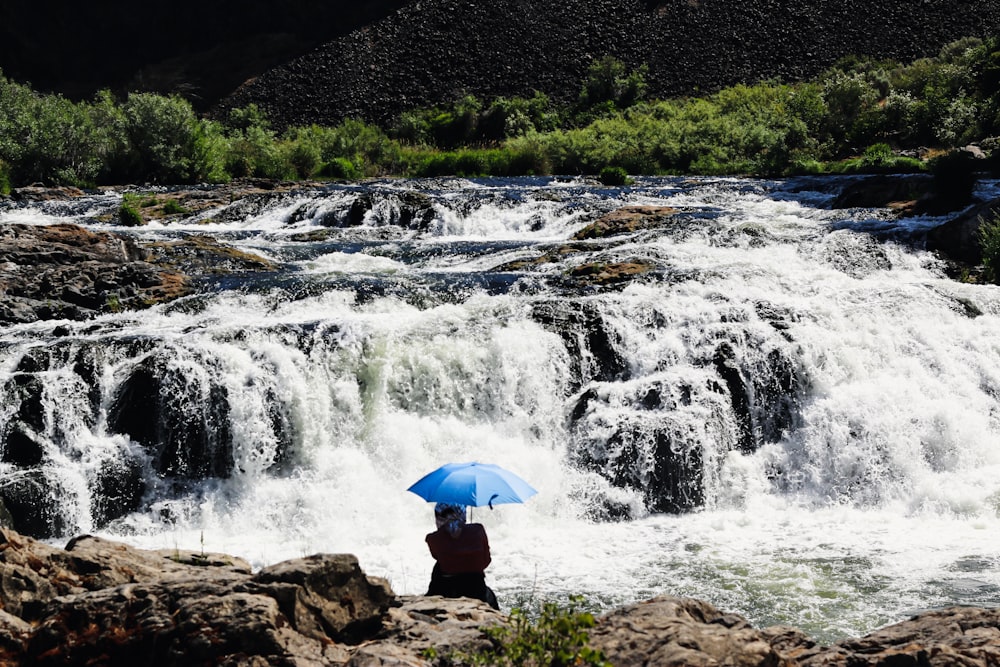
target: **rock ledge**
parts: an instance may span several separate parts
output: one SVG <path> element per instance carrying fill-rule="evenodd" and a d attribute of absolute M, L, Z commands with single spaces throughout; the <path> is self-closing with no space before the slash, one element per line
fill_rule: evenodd
<path fill-rule="evenodd" d="M 240 666 L 444 666 L 453 656 L 480 652 L 492 646 L 483 628 L 508 622 L 506 616 L 475 600 L 395 595 L 385 580 L 365 575 L 354 555 L 322 554 L 281 562 L 254 573 L 243 560 L 222 554 L 143 550 L 91 536 L 76 537 L 61 550 L 5 529 L 0 529 L 0 664 L 13 666 L 138 664 L 158 666 L 201 664 Z M 1000 610 L 957 607 L 924 613 L 858 639 L 845 640 L 829 647 L 818 646 L 798 630 L 789 627 L 753 628 L 744 618 L 695 599 L 661 596 L 604 614 L 590 633 L 590 647 L 602 650 L 612 665 L 855 666 L 921 665 L 974 667 L 1000 665 Z"/>

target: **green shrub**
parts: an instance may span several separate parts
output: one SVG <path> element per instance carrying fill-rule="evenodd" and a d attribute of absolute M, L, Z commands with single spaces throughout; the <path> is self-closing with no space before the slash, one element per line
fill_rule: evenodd
<path fill-rule="evenodd" d="M 986 219 L 979 217 L 978 239 L 982 254 L 982 261 L 984 268 L 984 278 L 994 284 L 1000 284 L 1000 214 L 994 213 L 992 217 Z"/>
<path fill-rule="evenodd" d="M 190 212 L 175 199 L 169 199 L 164 202 L 162 209 L 164 214 L 171 215 L 184 215 Z"/>
<path fill-rule="evenodd" d="M 578 610 L 583 598 L 572 596 L 568 607 L 562 609 L 554 603 L 544 603 L 539 617 L 533 622 L 523 610 L 515 608 L 511 612 L 508 624 L 484 628 L 484 632 L 493 643 L 493 647 L 475 654 L 462 654 L 450 656 L 458 664 L 510 667 L 525 665 L 542 665 L 554 667 L 588 666 L 597 667 L 611 667 L 602 652 L 588 647 L 589 637 L 587 630 L 595 626 L 595 618 L 591 613 Z"/>
<path fill-rule="evenodd" d="M 319 176 L 326 178 L 342 179 L 349 180 L 356 180 L 362 176 L 360 171 L 348 158 L 337 157 L 322 165 L 319 172 Z"/>
<path fill-rule="evenodd" d="M 551 157 L 548 152 L 543 134 L 533 132 L 522 136 L 513 138 L 504 143 L 504 147 L 508 156 L 508 175 L 536 175 L 553 173 L 553 169 Z"/>
<path fill-rule="evenodd" d="M 118 215 L 119 223 L 125 226 L 141 226 L 146 223 L 140 211 L 141 202 L 137 195 L 125 194 L 118 209 Z"/>
<path fill-rule="evenodd" d="M 579 96 L 579 102 L 582 109 L 591 109 L 610 102 L 610 109 L 625 109 L 644 98 L 648 87 L 646 81 L 648 66 L 644 64 L 634 71 L 627 71 L 624 63 L 613 56 L 607 55 L 591 62 Z"/>
<path fill-rule="evenodd" d="M 631 182 L 625 169 L 621 167 L 613 166 L 607 166 L 600 170 L 599 179 L 602 184 L 609 186 L 622 186 Z"/>
<path fill-rule="evenodd" d="M 309 179 L 316 175 L 322 166 L 321 148 L 317 143 L 306 140 L 290 140 L 282 143 L 280 147 L 280 153 L 283 162 L 287 164 L 296 178 Z"/>
<path fill-rule="evenodd" d="M 5 163 L 0 159 L 0 196 L 6 196 L 10 195 L 12 189 L 10 179 L 9 169 Z"/>
<path fill-rule="evenodd" d="M 171 184 L 192 182 L 200 169 L 196 147 L 199 132 L 198 121 L 190 104 L 178 96 L 169 97 L 148 93 L 132 93 L 123 106 L 125 127 L 130 147 L 130 180 Z"/>

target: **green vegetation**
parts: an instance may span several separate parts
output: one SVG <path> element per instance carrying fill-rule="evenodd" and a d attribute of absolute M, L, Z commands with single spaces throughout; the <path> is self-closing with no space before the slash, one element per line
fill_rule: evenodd
<path fill-rule="evenodd" d="M 988 282 L 995 284 L 1000 284 L 1000 214 L 994 214 L 990 219 L 979 218 L 979 241 L 982 252 L 982 262 L 984 267 L 983 278 Z"/>
<path fill-rule="evenodd" d="M 600 170 L 599 179 L 602 184 L 610 186 L 622 186 L 628 184 L 630 180 L 625 169 L 619 167 L 607 166 Z"/>
<path fill-rule="evenodd" d="M 198 117 L 186 99 L 136 92 L 121 100 L 104 91 L 90 101 L 73 102 L 57 95 L 45 95 L 0 76 L 0 193 L 31 183 L 85 186 L 98 184 L 222 182 L 243 176 L 276 179 L 354 179 L 373 176 L 580 174 L 599 176 L 603 182 L 620 184 L 622 174 L 694 174 L 783 175 L 801 173 L 868 173 L 928 170 L 921 147 L 937 154 L 1000 134 L 1000 38 L 968 39 L 949 44 L 936 56 L 905 64 L 862 57 L 846 58 L 811 81 L 793 84 L 774 81 L 732 86 L 710 95 L 668 100 L 648 100 L 647 68 L 631 69 L 609 56 L 591 62 L 576 100 L 560 105 L 544 95 L 484 100 L 465 94 L 450 104 L 406 111 L 384 129 L 351 118 L 333 127 L 292 127 L 279 132 L 257 106 L 234 109 L 221 121 Z M 994 148 L 993 167 L 1000 163 Z"/>
<path fill-rule="evenodd" d="M 122 202 L 119 206 L 118 211 L 118 217 L 121 224 L 127 226 L 141 226 L 146 223 L 140 211 L 142 204 L 141 200 L 135 195 L 131 194 L 127 194 L 123 196 Z"/>
<path fill-rule="evenodd" d="M 583 598 L 573 597 L 567 607 L 563 608 L 554 603 L 544 603 L 538 619 L 532 620 L 523 610 L 515 608 L 511 611 L 508 624 L 485 628 L 485 632 L 493 644 L 492 649 L 471 654 L 444 656 L 445 660 L 454 664 L 511 667 L 525 665 L 545 665 L 553 667 L 585 666 L 600 667 L 610 667 L 602 652 L 588 647 L 589 636 L 587 631 L 595 625 L 595 618 L 591 613 L 579 610 Z M 440 658 L 436 653 L 429 658 Z"/>
<path fill-rule="evenodd" d="M 177 200 L 169 199 L 164 202 L 162 209 L 163 213 L 169 215 L 186 215 L 188 212 Z"/>

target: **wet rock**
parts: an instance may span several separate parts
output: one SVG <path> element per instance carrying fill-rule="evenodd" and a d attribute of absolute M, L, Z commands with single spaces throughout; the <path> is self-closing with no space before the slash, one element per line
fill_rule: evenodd
<path fill-rule="evenodd" d="M 982 263 L 982 249 L 979 242 L 979 231 L 982 221 L 1000 218 L 1000 198 L 973 207 L 951 220 L 928 231 L 926 242 L 927 249 L 938 253 L 953 261 L 969 266 Z"/>
<path fill-rule="evenodd" d="M 831 207 L 835 209 L 858 208 L 872 208 L 891 207 L 899 209 L 912 208 L 919 199 L 928 195 L 932 186 L 931 177 L 910 175 L 876 175 L 853 180 L 846 185 L 831 203 Z"/>
<path fill-rule="evenodd" d="M 120 386 L 108 410 L 108 428 L 110 432 L 128 435 L 130 439 L 141 444 L 150 456 L 154 469 L 161 475 L 174 478 L 201 479 L 208 477 L 229 477 L 233 468 L 232 434 L 229 425 L 229 406 L 225 387 L 211 377 L 188 377 L 181 371 L 172 367 L 169 358 L 148 357 L 135 366 Z"/>
<path fill-rule="evenodd" d="M 34 185 L 14 189 L 11 193 L 11 198 L 17 201 L 35 202 L 44 201 L 63 200 L 69 198 L 80 197 L 86 194 L 83 190 L 72 186 L 58 186 L 50 187 L 42 185 Z"/>
<path fill-rule="evenodd" d="M 263 272 L 277 270 L 276 264 L 257 255 L 239 250 L 226 245 L 213 238 L 202 235 L 194 235 L 179 240 L 149 243 L 144 246 L 150 260 L 160 266 L 168 267 L 184 274 L 203 276 L 221 275 L 240 272 Z"/>
<path fill-rule="evenodd" d="M 17 531 L 43 538 L 53 537 L 62 534 L 66 527 L 59 501 L 65 495 L 61 489 L 55 488 L 56 482 L 41 468 L 34 467 L 10 472 L 0 485 L 0 500 L 5 506 L 10 516 L 13 527 Z"/>
<path fill-rule="evenodd" d="M 141 463 L 132 456 L 123 456 L 103 461 L 95 477 L 90 483 L 90 495 L 92 499 L 91 518 L 95 527 L 103 528 L 112 521 L 139 509 L 144 494 L 147 488 Z"/>
<path fill-rule="evenodd" d="M 605 323 L 599 308 L 593 303 L 582 301 L 541 301 L 534 306 L 532 317 L 547 329 L 561 335 L 574 365 L 573 377 L 578 378 L 579 386 L 593 380 L 603 381 L 627 379 L 629 368 L 625 359 L 616 349 L 617 333 Z"/>
<path fill-rule="evenodd" d="M 390 192 L 371 191 L 360 194 L 351 205 L 347 215 L 346 223 L 350 226 L 358 226 L 363 224 L 378 225 L 392 225 L 419 231 L 425 230 L 435 217 L 433 202 L 427 195 L 414 191 Z"/>
<path fill-rule="evenodd" d="M 574 234 L 573 239 L 578 240 L 592 239 L 634 232 L 643 229 L 659 227 L 669 223 L 679 211 L 675 208 L 660 206 L 627 206 L 603 215 L 597 220 L 583 228 Z"/>
<path fill-rule="evenodd" d="M 616 487 L 634 491 L 641 497 L 646 509 L 651 512 L 683 513 L 704 505 L 704 480 L 703 440 L 709 427 L 692 429 L 690 415 L 687 410 L 691 403 L 691 387 L 671 387 L 658 384 L 630 389 L 606 386 L 601 389 L 591 388 L 580 397 L 572 412 L 571 431 L 574 435 L 570 455 L 578 466 L 596 472 Z M 622 410 L 616 407 L 620 403 L 641 407 L 641 409 Z"/>
<path fill-rule="evenodd" d="M 584 285 L 612 285 L 632 281 L 637 277 L 650 273 L 656 267 L 651 263 L 646 261 L 639 260 L 630 262 L 614 262 L 610 263 L 598 262 L 585 264 L 575 267 L 569 271 L 569 277 Z"/>
<path fill-rule="evenodd" d="M 44 454 L 44 445 L 22 422 L 13 422 L 8 424 L 3 433 L 2 447 L 0 447 L 0 461 L 12 464 L 17 467 L 26 468 L 38 465 L 42 462 Z"/>
<path fill-rule="evenodd" d="M 188 294 L 192 288 L 184 275 L 146 263 L 141 247 L 129 238 L 101 232 L 92 232 L 70 223 L 49 226 L 15 225 L 0 226 L 0 315 L 8 323 L 28 322 L 40 319 L 66 318 L 80 320 L 105 312 L 128 308 L 142 308 Z"/>

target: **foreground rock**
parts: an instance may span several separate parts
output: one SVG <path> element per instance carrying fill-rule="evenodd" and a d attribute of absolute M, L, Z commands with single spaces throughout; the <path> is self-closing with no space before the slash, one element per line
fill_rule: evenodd
<path fill-rule="evenodd" d="M 85 535 L 60 550 L 7 530 L 0 530 L 0 664 L 20 667 L 30 665 L 262 665 L 437 666 L 466 663 L 465 657 L 496 648 L 484 629 L 507 622 L 506 616 L 475 600 L 416 596 L 396 597 L 386 581 L 365 575 L 352 555 L 321 554 L 282 562 L 252 574 L 248 563 L 226 555 L 173 551 L 147 551 Z M 725 613 L 702 601 L 664 596 L 608 612 L 590 632 L 590 647 L 601 651 L 612 665 L 853 666 L 914 665 L 975 667 L 1000 664 L 1000 609 L 956 608 L 926 613 L 858 639 L 845 640 L 830 647 L 820 647 L 792 627 L 753 628 L 742 616 Z"/>

